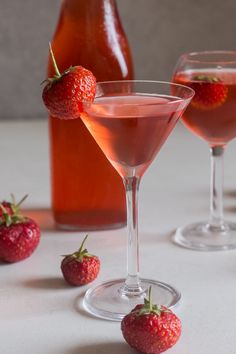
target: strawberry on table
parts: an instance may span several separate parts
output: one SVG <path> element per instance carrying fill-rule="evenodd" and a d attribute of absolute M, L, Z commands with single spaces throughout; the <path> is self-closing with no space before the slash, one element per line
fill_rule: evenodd
<path fill-rule="evenodd" d="M 40 230 L 38 226 L 35 221 L 29 218 L 22 215 L 20 211 L 20 206 L 27 196 L 25 196 L 20 202 L 16 204 L 14 197 L 12 203 L 4 201 L 0 204 L 0 260 L 7 262 L 15 262 L 20 261 L 30 256 L 34 251 L 38 245 L 40 240 Z"/>
<path fill-rule="evenodd" d="M 83 247 L 88 236 L 88 234 L 84 239 L 78 251 L 71 254 L 65 256 L 61 263 L 61 270 L 65 279 L 70 285 L 79 286 L 84 285 L 93 281 L 97 276 L 99 272 L 100 268 L 100 261 L 98 257 L 94 255 L 88 253 L 87 249 Z"/>
<path fill-rule="evenodd" d="M 195 91 L 195 95 L 192 100 L 191 103 L 192 106 L 198 109 L 207 110 L 216 108 L 222 105 L 226 100 L 228 92 L 228 89 L 223 83 L 220 79 L 214 76 L 206 75 L 199 75 L 194 77 L 193 78 L 190 87 Z"/>
<path fill-rule="evenodd" d="M 178 340 L 181 334 L 181 321 L 172 311 L 165 307 L 160 305 L 153 305 L 151 301 L 151 289 L 149 289 L 149 298 L 144 300 L 144 304 L 137 305 L 131 312 L 124 317 L 121 323 L 121 330 L 126 341 L 130 346 L 143 353 L 148 354 L 159 354 L 171 348 Z"/>
<path fill-rule="evenodd" d="M 74 119 L 79 118 L 80 114 L 83 110 L 83 102 L 92 102 L 94 99 L 96 91 L 96 79 L 90 70 L 88 70 L 81 66 L 72 66 L 66 70 L 61 74 L 58 68 L 50 44 L 50 52 L 55 71 L 55 76 L 46 80 L 46 85 L 43 90 L 42 98 L 45 105 L 52 116 L 63 119 Z"/>

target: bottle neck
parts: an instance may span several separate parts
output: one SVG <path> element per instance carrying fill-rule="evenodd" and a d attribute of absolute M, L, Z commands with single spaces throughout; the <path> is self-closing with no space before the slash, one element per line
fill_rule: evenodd
<path fill-rule="evenodd" d="M 93 16 L 99 17 L 100 16 L 104 16 L 106 12 L 113 11 L 117 11 L 116 4 L 116 0 L 64 0 L 63 5 L 63 9 L 67 14 L 81 17 L 85 19 L 88 15 L 90 19 Z"/>

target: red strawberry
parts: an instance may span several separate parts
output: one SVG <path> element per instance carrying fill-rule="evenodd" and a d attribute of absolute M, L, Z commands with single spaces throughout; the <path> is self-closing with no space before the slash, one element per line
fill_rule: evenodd
<path fill-rule="evenodd" d="M 22 216 L 20 212 L 20 204 L 24 201 L 26 197 L 24 197 L 17 205 L 13 199 L 13 203 L 5 202 L 5 201 L 0 204 L 0 210 L 1 208 L 0 217 L 0 259 L 6 262 L 16 262 L 24 259 L 30 256 L 38 245 L 40 238 L 40 230 L 38 226 L 35 221 L 29 218 Z"/>
<path fill-rule="evenodd" d="M 50 45 L 50 51 L 55 70 L 55 76 L 46 80 L 47 84 L 43 91 L 42 97 L 45 105 L 49 110 L 51 115 L 63 119 L 74 119 L 79 117 L 82 110 L 82 102 L 91 102 L 94 100 L 96 89 L 96 79 L 90 71 L 80 66 L 71 67 L 61 74 L 57 66 L 52 50 Z"/>
<path fill-rule="evenodd" d="M 97 276 L 99 272 L 100 268 L 100 261 L 98 257 L 94 255 L 88 253 L 87 249 L 83 248 L 88 235 L 87 235 L 80 246 L 79 250 L 69 255 L 65 256 L 61 263 L 61 269 L 64 277 L 67 282 L 71 285 L 79 286 L 84 285 L 88 283 L 93 281 Z"/>
<path fill-rule="evenodd" d="M 192 106 L 199 109 L 207 110 L 216 108 L 222 105 L 225 101 L 227 97 L 228 92 L 228 88 L 221 82 L 221 80 L 215 77 L 200 75 L 194 77 L 190 87 L 195 91 L 195 95 L 192 100 L 191 103 Z"/>
<path fill-rule="evenodd" d="M 145 299 L 143 305 L 138 305 L 127 315 L 123 319 L 121 323 L 121 329 L 125 339 L 130 346 L 143 353 L 150 354 L 158 354 L 163 352 L 172 347 L 178 340 L 181 334 L 181 321 L 172 311 L 163 306 L 155 305 L 151 304 L 151 290 L 149 290 L 149 300 Z"/>

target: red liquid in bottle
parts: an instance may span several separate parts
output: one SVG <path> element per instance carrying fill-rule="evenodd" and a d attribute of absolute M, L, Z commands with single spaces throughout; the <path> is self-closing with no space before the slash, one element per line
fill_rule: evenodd
<path fill-rule="evenodd" d="M 212 146 L 224 145 L 231 140 L 236 137 L 236 70 L 232 69 L 210 70 L 189 71 L 185 71 L 176 74 L 174 78 L 174 82 L 180 84 L 192 87 L 197 92 L 199 90 L 204 90 L 204 85 L 211 85 L 213 89 L 215 85 L 219 85 L 219 83 L 213 83 L 196 81 L 195 77 L 213 77 L 220 80 L 220 85 L 224 86 L 225 97 L 221 99 L 217 104 L 219 97 L 215 97 L 216 103 L 212 102 L 212 107 L 210 104 L 207 108 L 201 107 L 194 103 L 194 98 L 183 115 L 182 119 L 184 123 L 191 131 L 205 140 Z"/>
<path fill-rule="evenodd" d="M 65 121 L 50 117 L 49 122 L 50 136 L 51 160 L 52 206 L 55 220 L 59 226 L 66 228 L 72 228 L 84 230 L 113 228 L 124 225 L 126 221 L 126 212 L 124 187 L 121 178 L 109 162 L 80 119 Z M 53 49 L 60 72 L 72 65 L 81 65 L 93 72 L 98 81 L 133 79 L 133 69 L 129 46 L 120 22 L 115 1 L 111 0 L 64 0 L 57 29 L 52 44 Z M 55 74 L 50 60 L 49 63 L 49 77 Z"/>

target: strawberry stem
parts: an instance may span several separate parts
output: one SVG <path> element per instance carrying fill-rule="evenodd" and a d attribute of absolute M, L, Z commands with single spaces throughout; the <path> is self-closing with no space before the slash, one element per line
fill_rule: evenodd
<path fill-rule="evenodd" d="M 49 43 L 49 48 L 50 54 L 53 64 L 56 75 L 54 75 L 58 78 L 62 77 L 61 76 L 61 74 L 58 68 L 54 55 L 52 49 L 50 41 Z"/>
<path fill-rule="evenodd" d="M 83 240 L 81 245 L 79 249 L 79 250 L 71 254 L 66 255 L 62 255 L 62 257 L 64 257 L 67 262 L 72 262 L 70 261 L 75 260 L 79 262 L 82 262 L 84 257 L 93 257 L 93 255 L 88 253 L 87 249 L 85 248 L 84 247 L 85 242 L 88 237 L 88 233 Z"/>
<path fill-rule="evenodd" d="M 15 197 L 12 193 L 10 195 L 12 200 L 12 204 L 14 204 L 15 206 L 16 202 Z"/>
<path fill-rule="evenodd" d="M 151 291 L 151 287 L 150 285 L 148 292 L 149 307 L 150 313 L 152 310 L 152 306 Z"/>
<path fill-rule="evenodd" d="M 15 208 L 19 208 L 20 205 L 27 199 L 28 195 L 25 195 L 15 206 L 17 207 Z M 12 194 L 12 196 L 14 202 L 15 198 Z M 15 204 L 15 203 L 16 202 L 12 203 Z"/>
<path fill-rule="evenodd" d="M 82 243 L 78 251 L 79 254 L 82 253 L 83 248 L 86 240 L 88 238 L 88 234 L 87 234 L 82 242 Z"/>
<path fill-rule="evenodd" d="M 160 316 L 162 312 L 169 312 L 170 310 L 160 305 L 153 304 L 152 302 L 151 289 L 151 285 L 148 290 L 148 298 L 146 298 L 144 299 L 144 303 L 142 307 L 136 311 L 138 317 L 139 316 L 146 315 L 151 313 Z"/>

